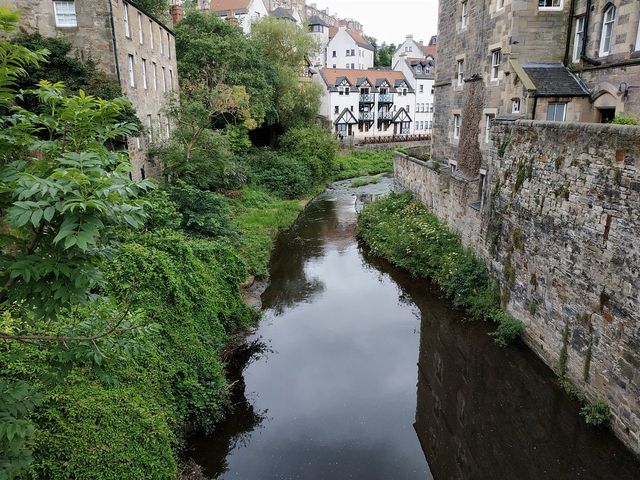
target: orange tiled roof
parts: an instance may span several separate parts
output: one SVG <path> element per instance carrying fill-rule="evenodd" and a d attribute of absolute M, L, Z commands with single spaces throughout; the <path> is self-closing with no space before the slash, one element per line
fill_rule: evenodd
<path fill-rule="evenodd" d="M 331 86 L 335 85 L 337 78 L 345 77 L 352 85 L 356 84 L 358 79 L 363 78 L 367 78 L 372 85 L 376 85 L 376 81 L 385 79 L 393 86 L 396 80 L 402 80 L 406 81 L 406 77 L 401 71 L 369 69 L 364 70 L 348 69 L 344 69 L 322 68 L 320 71 L 322 77 L 327 85 Z"/>
<path fill-rule="evenodd" d="M 244 10 L 248 9 L 251 0 L 211 0 L 210 6 L 210 10 L 216 12 L 225 12 L 230 10 L 234 11 L 239 10 Z"/>

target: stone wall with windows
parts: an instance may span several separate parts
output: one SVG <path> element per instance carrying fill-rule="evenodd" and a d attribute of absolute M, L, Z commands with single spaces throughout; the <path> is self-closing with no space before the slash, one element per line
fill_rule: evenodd
<path fill-rule="evenodd" d="M 526 323 L 525 342 L 552 368 L 559 372 L 561 351 L 567 353 L 566 376 L 585 393 L 588 400 L 604 400 L 612 410 L 611 427 L 620 439 L 634 451 L 640 452 L 640 127 L 560 122 L 519 121 L 514 123 L 495 122 L 491 130 L 492 146 L 486 167 L 478 178 L 470 179 L 436 161 L 424 162 L 398 153 L 396 157 L 395 170 L 397 187 L 410 190 L 453 230 L 485 261 L 501 282 L 503 303 L 509 312 Z"/>

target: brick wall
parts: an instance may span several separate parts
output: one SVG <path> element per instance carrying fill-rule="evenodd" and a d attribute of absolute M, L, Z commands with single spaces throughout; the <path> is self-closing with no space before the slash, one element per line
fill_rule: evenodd
<path fill-rule="evenodd" d="M 567 376 L 592 400 L 601 399 L 608 403 L 612 411 L 611 427 L 620 439 L 634 451 L 640 452 L 640 127 L 613 125 L 521 121 L 514 123 L 496 122 L 492 130 L 493 146 L 484 178 L 468 179 L 433 161 L 422 162 L 401 154 L 396 155 L 395 170 L 397 186 L 410 190 L 484 259 L 503 285 L 503 300 L 508 311 L 528 324 L 524 341 L 554 370 L 558 370 L 560 353 L 565 345 L 568 353 Z"/>

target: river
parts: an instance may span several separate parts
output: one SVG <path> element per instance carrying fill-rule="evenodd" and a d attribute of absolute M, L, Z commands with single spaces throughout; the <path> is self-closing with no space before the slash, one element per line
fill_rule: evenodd
<path fill-rule="evenodd" d="M 258 480 L 285 479 L 438 479 L 639 479 L 640 463 L 607 429 L 588 427 L 578 414 L 579 406 L 560 388 L 552 372 L 522 344 L 500 349 L 488 335 L 491 325 L 468 321 L 429 282 L 415 279 L 367 253 L 355 237 L 357 212 L 364 203 L 389 190 L 392 179 L 385 179 L 378 184 L 352 189 L 349 181 L 336 183 L 312 202 L 290 230 L 280 235 L 270 264 L 271 283 L 262 296 L 264 315 L 258 327 L 230 363 L 231 376 L 237 380 L 233 393 L 235 411 L 213 435 L 191 439 L 191 456 L 211 478 Z"/>

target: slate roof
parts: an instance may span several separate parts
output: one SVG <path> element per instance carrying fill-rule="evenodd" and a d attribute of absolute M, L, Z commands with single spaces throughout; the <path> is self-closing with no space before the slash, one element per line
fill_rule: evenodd
<path fill-rule="evenodd" d="M 273 16 L 280 19 L 284 19 L 289 20 L 295 22 L 296 20 L 292 15 L 290 11 L 287 10 L 282 7 L 278 7 L 272 11 L 271 14 Z"/>
<path fill-rule="evenodd" d="M 328 26 L 319 16 L 315 15 L 313 15 L 308 19 L 307 24 L 311 26 L 312 25 L 320 25 L 325 27 L 329 27 Z"/>
<path fill-rule="evenodd" d="M 568 97 L 581 96 L 589 96 L 589 92 L 579 79 L 560 63 L 526 63 L 521 66 L 531 79 L 535 85 L 536 89 L 535 95 L 539 97 L 564 96 Z"/>
<path fill-rule="evenodd" d="M 410 58 L 406 58 L 405 60 L 410 69 L 412 74 L 414 78 L 419 79 L 434 79 L 435 61 L 429 61 L 426 59 Z M 415 67 L 420 65 L 420 73 L 417 73 Z M 425 67 L 429 67 L 429 73 L 425 73 Z"/>

